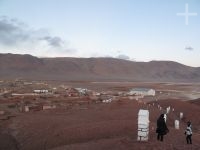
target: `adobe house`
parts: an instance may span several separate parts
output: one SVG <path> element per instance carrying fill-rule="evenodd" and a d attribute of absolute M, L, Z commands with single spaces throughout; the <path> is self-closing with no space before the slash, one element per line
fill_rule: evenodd
<path fill-rule="evenodd" d="M 78 90 L 77 90 L 73 88 L 67 88 L 66 90 L 67 96 L 71 97 L 75 97 L 79 96 L 79 94 Z"/>

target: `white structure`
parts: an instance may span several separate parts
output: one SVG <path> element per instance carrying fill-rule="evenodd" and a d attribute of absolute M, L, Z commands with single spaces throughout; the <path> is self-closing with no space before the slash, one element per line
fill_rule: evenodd
<path fill-rule="evenodd" d="M 32 85 L 32 82 L 24 82 L 24 85 Z"/>
<path fill-rule="evenodd" d="M 29 112 L 29 106 L 25 106 L 24 109 L 25 112 Z"/>
<path fill-rule="evenodd" d="M 140 109 L 138 115 L 138 136 L 137 140 L 140 141 L 148 141 L 149 131 L 149 111 L 147 110 Z"/>
<path fill-rule="evenodd" d="M 150 96 L 155 96 L 155 90 L 154 89 L 144 88 L 134 88 L 130 90 L 128 94 L 129 95 L 137 95 Z"/>
<path fill-rule="evenodd" d="M 48 90 L 43 89 L 41 90 L 34 90 L 34 93 L 48 93 Z"/>
<path fill-rule="evenodd" d="M 183 112 L 180 112 L 180 119 L 184 118 L 183 117 Z"/>
<path fill-rule="evenodd" d="M 179 120 L 175 120 L 175 129 L 179 129 Z"/>
<path fill-rule="evenodd" d="M 43 108 L 43 110 L 51 109 L 55 109 L 56 107 L 56 105 L 44 105 Z"/>
<path fill-rule="evenodd" d="M 106 103 L 111 103 L 112 102 L 112 98 L 104 100 L 101 102 Z"/>
<path fill-rule="evenodd" d="M 171 106 L 167 107 L 166 111 L 167 115 L 169 113 L 171 108 L 169 107 Z"/>
<path fill-rule="evenodd" d="M 86 93 L 90 91 L 88 89 L 80 88 L 74 88 L 81 94 L 86 94 Z"/>
<path fill-rule="evenodd" d="M 10 95 L 15 96 L 34 96 L 38 94 L 36 93 L 22 93 L 24 94 L 18 93 L 13 93 Z"/>
<path fill-rule="evenodd" d="M 168 115 L 164 114 L 165 123 L 167 120 L 167 116 Z"/>

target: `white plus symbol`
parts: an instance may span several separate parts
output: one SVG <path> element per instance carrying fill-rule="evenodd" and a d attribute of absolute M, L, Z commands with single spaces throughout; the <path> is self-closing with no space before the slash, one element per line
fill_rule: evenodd
<path fill-rule="evenodd" d="M 197 16 L 197 13 L 189 13 L 188 10 L 188 5 L 186 2 L 185 7 L 185 13 L 177 13 L 177 16 L 185 16 L 185 24 L 188 25 L 189 23 L 188 24 L 189 20 L 188 22 L 189 16 Z"/>

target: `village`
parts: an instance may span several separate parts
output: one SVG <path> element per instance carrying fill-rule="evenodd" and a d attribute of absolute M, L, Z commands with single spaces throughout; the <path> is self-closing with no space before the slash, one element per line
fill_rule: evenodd
<path fill-rule="evenodd" d="M 74 106 L 81 105 L 93 104 L 104 103 L 111 103 L 112 101 L 116 101 L 120 99 L 133 99 L 138 100 L 144 98 L 144 96 L 148 96 L 151 100 L 155 96 L 156 92 L 154 89 L 141 87 L 137 88 L 132 88 L 127 91 L 101 91 L 99 92 L 85 88 L 77 87 L 72 87 L 65 85 L 52 86 L 44 82 L 40 82 L 36 81 L 30 82 L 22 80 L 17 80 L 13 81 L 0 81 L 0 104 L 1 102 L 0 110 L 1 114 L 5 114 L 21 112 L 38 111 L 49 109 L 62 108 L 70 109 Z"/>

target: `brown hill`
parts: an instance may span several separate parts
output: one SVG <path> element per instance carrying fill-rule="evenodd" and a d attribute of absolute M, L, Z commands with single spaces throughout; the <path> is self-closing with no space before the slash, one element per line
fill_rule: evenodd
<path fill-rule="evenodd" d="M 29 55 L 7 54 L 0 54 L 0 79 L 6 79 L 23 78 L 28 79 L 51 80 L 68 80 L 73 81 L 78 80 L 97 81 L 95 80 L 106 81 L 114 81 L 118 80 L 125 81 L 182 81 L 187 82 L 196 81 L 200 81 L 200 68 L 191 67 L 180 64 L 176 62 L 168 61 L 135 62 L 130 61 L 112 58 L 71 58 L 67 57 L 63 58 L 39 58 Z"/>

